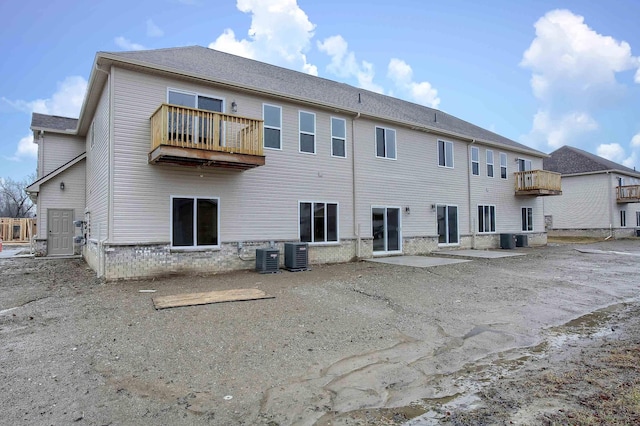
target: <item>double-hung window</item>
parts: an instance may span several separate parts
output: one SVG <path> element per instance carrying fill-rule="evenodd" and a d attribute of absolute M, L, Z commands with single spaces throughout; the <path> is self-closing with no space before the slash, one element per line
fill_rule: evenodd
<path fill-rule="evenodd" d="M 392 129 L 380 127 L 375 127 L 376 135 L 376 156 L 380 158 L 396 159 L 396 131 Z"/>
<path fill-rule="evenodd" d="M 180 248 L 219 247 L 219 199 L 215 198 L 185 197 L 171 197 L 172 210 L 171 211 L 171 224 L 172 228 L 171 239 L 171 246 Z"/>
<path fill-rule="evenodd" d="M 439 166 L 443 167 L 452 168 L 454 167 L 453 148 L 453 143 L 448 141 L 438 140 L 438 156 Z"/>
<path fill-rule="evenodd" d="M 507 179 L 507 154 L 505 153 L 500 153 L 500 175 L 502 179 Z"/>
<path fill-rule="evenodd" d="M 496 213 L 494 205 L 478 205 L 478 233 L 494 233 L 496 230 Z"/>
<path fill-rule="evenodd" d="M 471 147 L 471 160 L 472 174 L 477 176 L 478 174 L 479 176 L 479 148 L 477 147 Z"/>
<path fill-rule="evenodd" d="M 533 211 L 531 207 L 522 207 L 521 211 L 522 217 L 522 231 L 533 231 Z"/>
<path fill-rule="evenodd" d="M 491 150 L 487 150 L 486 152 L 486 156 L 487 176 L 490 177 L 494 177 L 494 160 L 493 151 Z"/>
<path fill-rule="evenodd" d="M 281 107 L 267 104 L 263 104 L 264 134 L 264 148 L 281 149 L 282 119 L 282 111 Z"/>
<path fill-rule="evenodd" d="M 315 147 L 316 117 L 314 113 L 299 111 L 299 151 L 303 153 L 308 153 L 315 154 Z"/>
<path fill-rule="evenodd" d="M 346 157 L 346 121 L 343 119 L 332 117 L 331 120 L 331 150 L 332 156 L 339 157 Z"/>
<path fill-rule="evenodd" d="M 299 202 L 299 227 L 300 241 L 313 243 L 334 242 L 338 241 L 338 203 L 312 202 Z"/>

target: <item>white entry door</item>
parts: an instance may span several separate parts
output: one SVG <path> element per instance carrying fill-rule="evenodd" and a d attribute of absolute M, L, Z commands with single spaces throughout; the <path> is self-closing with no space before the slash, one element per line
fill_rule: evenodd
<path fill-rule="evenodd" d="M 48 238 L 47 247 L 48 255 L 54 256 L 59 255 L 73 255 L 73 238 L 74 234 L 73 223 L 73 210 L 69 209 L 48 209 L 47 213 L 48 221 Z"/>

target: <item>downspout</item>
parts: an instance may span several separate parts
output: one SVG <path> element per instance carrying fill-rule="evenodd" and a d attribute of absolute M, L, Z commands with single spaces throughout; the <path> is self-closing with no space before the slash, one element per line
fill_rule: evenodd
<path fill-rule="evenodd" d="M 467 186 L 468 194 L 468 199 L 469 221 L 470 231 L 472 234 L 472 249 L 476 249 L 476 233 L 475 218 L 472 213 L 471 198 L 471 177 L 472 173 L 471 164 L 470 152 L 471 146 L 476 143 L 476 139 L 472 139 L 468 145 L 467 154 L 467 165 L 468 169 L 467 178 L 468 188 Z"/>
<path fill-rule="evenodd" d="M 607 171 L 606 173 L 608 177 L 608 193 L 609 203 L 608 201 L 609 209 L 609 218 L 610 222 L 609 227 L 609 236 L 605 238 L 605 241 L 610 239 L 613 238 L 613 205 L 612 188 L 611 175 L 610 171 Z"/>
<path fill-rule="evenodd" d="M 355 141 L 355 121 L 360 118 L 361 114 L 359 111 L 352 119 L 352 139 L 351 137 L 352 145 L 352 201 L 353 223 L 353 230 L 356 237 L 356 258 L 360 260 L 361 254 L 361 233 L 360 226 L 357 222 L 357 192 L 356 175 L 357 177 L 356 168 Z"/>

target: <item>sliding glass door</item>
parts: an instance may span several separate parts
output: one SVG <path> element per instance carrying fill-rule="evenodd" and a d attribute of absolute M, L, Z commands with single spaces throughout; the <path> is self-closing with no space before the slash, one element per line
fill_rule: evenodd
<path fill-rule="evenodd" d="M 449 205 L 437 205 L 437 215 L 438 241 L 440 245 L 454 245 L 459 244 L 458 217 L 457 206 Z"/>
<path fill-rule="evenodd" d="M 372 207 L 372 221 L 373 253 L 386 253 L 401 252 L 401 237 L 400 214 L 400 208 L 396 207 Z"/>

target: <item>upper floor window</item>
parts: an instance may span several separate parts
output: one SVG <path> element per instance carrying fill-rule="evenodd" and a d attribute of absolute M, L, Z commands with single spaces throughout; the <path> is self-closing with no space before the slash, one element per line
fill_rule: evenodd
<path fill-rule="evenodd" d="M 455 167 L 454 166 L 453 149 L 453 143 L 446 141 L 438 140 L 438 156 L 439 166 L 451 168 Z"/>
<path fill-rule="evenodd" d="M 299 202 L 299 225 L 300 241 L 313 243 L 334 242 L 338 241 L 338 203 L 310 202 Z"/>
<path fill-rule="evenodd" d="M 316 125 L 315 121 L 316 117 L 314 113 L 299 111 L 299 151 L 305 153 L 310 153 L 315 154 L 315 137 Z"/>
<path fill-rule="evenodd" d="M 341 157 L 346 157 L 346 121 L 343 119 L 331 117 L 331 148 L 332 156 Z"/>
<path fill-rule="evenodd" d="M 522 215 L 521 220 L 522 218 L 522 231 L 533 231 L 533 217 L 532 208 L 530 207 L 522 207 L 521 211 Z"/>
<path fill-rule="evenodd" d="M 507 179 L 507 154 L 505 153 L 500 153 L 500 168 L 501 178 L 503 179 Z"/>
<path fill-rule="evenodd" d="M 394 129 L 384 128 L 380 127 L 376 127 L 376 156 L 382 158 L 396 159 L 396 133 Z"/>
<path fill-rule="evenodd" d="M 472 174 L 475 175 L 479 175 L 479 148 L 477 147 L 471 147 L 471 158 Z M 439 164 L 442 165 L 444 164 Z"/>
<path fill-rule="evenodd" d="M 281 149 L 282 125 L 282 111 L 281 107 L 267 104 L 263 104 L 264 134 L 264 148 Z"/>
<path fill-rule="evenodd" d="M 487 150 L 486 152 L 486 156 L 487 176 L 490 177 L 494 177 L 494 164 L 493 151 L 491 150 Z"/>

